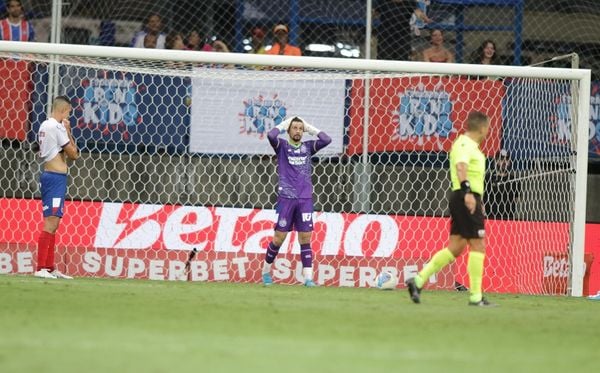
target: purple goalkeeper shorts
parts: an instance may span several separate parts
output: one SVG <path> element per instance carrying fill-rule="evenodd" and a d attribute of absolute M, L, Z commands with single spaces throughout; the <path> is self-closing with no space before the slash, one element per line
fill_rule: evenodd
<path fill-rule="evenodd" d="M 43 214 L 44 217 L 52 216 L 63 217 L 64 203 L 67 188 L 67 174 L 45 171 L 40 176 L 41 195 Z"/>
<path fill-rule="evenodd" d="M 279 197 L 277 202 L 276 211 L 278 215 L 276 224 L 275 225 L 275 230 L 283 232 L 289 232 L 295 229 L 297 232 L 309 232 L 313 230 L 313 222 L 312 218 L 313 214 L 313 203 L 312 198 L 291 199 Z"/>

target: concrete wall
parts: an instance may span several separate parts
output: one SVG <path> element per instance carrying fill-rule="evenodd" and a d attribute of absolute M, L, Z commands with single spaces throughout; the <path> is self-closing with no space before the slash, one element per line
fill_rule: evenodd
<path fill-rule="evenodd" d="M 274 208 L 277 180 L 275 159 L 270 156 L 241 159 L 186 156 L 152 155 L 85 154 L 70 168 L 69 196 L 75 200 L 124 201 L 143 203 L 230 206 L 241 207 Z M 447 192 L 450 186 L 446 169 L 406 167 L 402 165 L 374 165 L 366 175 L 368 182 L 360 176 L 361 164 L 323 160 L 314 166 L 313 176 L 316 210 L 353 212 L 364 211 L 383 214 L 443 216 L 447 214 Z M 522 174 L 521 195 L 516 208 L 517 218 L 530 220 L 569 221 L 572 215 L 569 201 L 573 196 L 567 187 L 572 177 L 569 173 Z M 16 149 L 2 149 L 3 154 L 0 158 L 0 168 L 5 173 L 0 179 L 0 197 L 30 198 L 39 197 L 38 185 L 39 167 L 31 151 Z M 600 175 L 589 175 L 588 180 L 587 202 L 587 221 L 600 221 Z"/>

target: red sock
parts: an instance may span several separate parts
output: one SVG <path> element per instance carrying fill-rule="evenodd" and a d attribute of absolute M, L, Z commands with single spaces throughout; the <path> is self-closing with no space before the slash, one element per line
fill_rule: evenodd
<path fill-rule="evenodd" d="M 48 253 L 51 241 L 54 235 L 53 235 L 46 231 L 42 231 L 38 239 L 37 265 L 37 269 L 38 271 L 44 268 L 47 268 L 46 265 L 48 258 Z"/>
<path fill-rule="evenodd" d="M 55 234 L 52 234 L 48 233 L 50 236 L 48 249 L 45 268 L 49 268 L 49 271 L 53 271 L 55 268 Z"/>

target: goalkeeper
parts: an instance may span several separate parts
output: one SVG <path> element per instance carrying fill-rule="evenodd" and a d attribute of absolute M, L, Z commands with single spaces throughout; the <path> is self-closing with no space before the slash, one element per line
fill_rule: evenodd
<path fill-rule="evenodd" d="M 466 124 L 467 130 L 454 141 L 450 153 L 450 173 L 452 184 L 452 191 L 449 198 L 450 220 L 450 241 L 448 247 L 437 252 L 416 277 L 407 280 L 406 284 L 412 301 L 420 304 L 420 293 L 426 281 L 433 275 L 460 256 L 468 244 L 470 248 L 467 266 L 470 283 L 470 294 L 469 305 L 478 306 L 492 306 L 482 295 L 482 283 L 485 254 L 485 243 L 484 216 L 482 198 L 484 187 L 485 165 L 486 159 L 479 146 L 488 134 L 489 128 L 489 118 L 481 112 L 472 112 L 468 115 Z"/>
<path fill-rule="evenodd" d="M 313 216 L 312 182 L 311 178 L 312 168 L 311 157 L 320 150 L 331 143 L 331 138 L 325 133 L 319 130 L 299 117 L 290 117 L 268 132 L 268 140 L 277 155 L 279 181 L 278 185 L 277 218 L 274 229 L 274 236 L 267 248 L 262 273 L 263 284 L 267 286 L 272 284 L 271 267 L 288 233 L 293 229 L 297 231 L 300 248 L 300 253 L 303 269 L 304 285 L 308 287 L 317 286 L 313 280 L 311 239 L 313 228 L 312 214 Z M 317 140 L 302 141 L 304 133 L 317 136 Z M 278 137 L 282 132 L 287 132 L 289 141 Z"/>

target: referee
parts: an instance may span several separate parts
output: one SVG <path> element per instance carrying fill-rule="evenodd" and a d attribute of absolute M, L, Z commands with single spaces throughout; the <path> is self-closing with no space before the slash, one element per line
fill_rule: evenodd
<path fill-rule="evenodd" d="M 449 198 L 450 220 L 450 238 L 448 246 L 435 253 L 431 259 L 424 267 L 417 276 L 406 281 L 411 300 L 415 303 L 420 303 L 420 293 L 426 281 L 433 275 L 452 262 L 461 255 L 467 245 L 470 246 L 467 268 L 470 282 L 470 294 L 469 305 L 478 306 L 493 306 L 482 295 L 482 283 L 485 254 L 485 240 L 484 217 L 482 199 L 484 188 L 485 166 L 486 157 L 478 147 L 489 132 L 489 117 L 481 112 L 474 111 L 468 115 L 466 123 L 466 132 L 458 137 L 453 143 L 450 153 L 450 173 L 452 185 L 452 191 Z"/>

